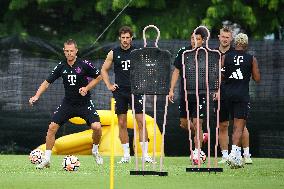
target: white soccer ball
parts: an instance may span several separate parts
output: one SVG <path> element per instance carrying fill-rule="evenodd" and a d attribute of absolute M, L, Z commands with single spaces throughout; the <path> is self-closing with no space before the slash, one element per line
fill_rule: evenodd
<path fill-rule="evenodd" d="M 68 155 L 64 157 L 62 164 L 64 170 L 69 171 L 77 171 L 80 166 L 80 162 L 78 158 L 76 156 L 72 155 Z"/>
<path fill-rule="evenodd" d="M 193 157 L 192 160 L 194 164 L 194 165 L 198 165 L 199 163 L 198 155 L 197 152 L 194 151 L 193 153 Z M 206 157 L 207 157 L 205 153 L 202 151 L 200 151 L 200 163 L 202 164 L 206 162 Z M 190 154 L 190 158 L 191 160 L 191 156 Z"/>
<path fill-rule="evenodd" d="M 205 155 L 200 155 L 200 163 L 202 164 L 206 162 L 206 155 L 204 154 Z M 198 157 L 194 157 L 193 160 L 194 164 L 197 165 L 198 165 L 199 159 L 198 161 Z"/>
<path fill-rule="evenodd" d="M 231 169 L 236 169 L 244 167 L 244 166 L 243 162 L 242 157 L 236 157 L 235 155 L 231 154 L 230 153 L 228 160 L 227 164 L 228 164 Z"/>
<path fill-rule="evenodd" d="M 39 149 L 34 149 L 36 150 L 31 151 L 29 155 L 29 159 L 32 164 L 40 164 L 42 161 L 44 157 L 44 153 L 43 151 Z"/>

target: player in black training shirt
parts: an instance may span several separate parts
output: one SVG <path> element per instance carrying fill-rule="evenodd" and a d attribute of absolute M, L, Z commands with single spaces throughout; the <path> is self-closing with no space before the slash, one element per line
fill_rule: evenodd
<path fill-rule="evenodd" d="M 132 104 L 131 95 L 130 72 L 131 61 L 130 63 L 130 52 L 135 48 L 131 45 L 133 34 L 131 28 L 127 26 L 120 27 L 119 34 L 120 46 L 114 49 L 109 52 L 103 65 L 101 71 L 102 77 L 108 89 L 113 92 L 113 96 L 116 101 L 116 107 L 115 111 L 117 115 L 118 119 L 119 131 L 119 137 L 124 151 L 124 155 L 118 163 L 129 163 L 130 159 L 129 140 L 127 128 L 127 116 L 128 106 Z M 139 140 L 142 148 L 143 134 L 143 116 L 142 95 L 136 95 L 134 102 L 135 111 L 135 115 L 139 130 Z M 152 158 L 148 155 L 148 134 L 146 129 L 145 138 L 145 147 L 143 151 L 145 155 L 144 161 L 149 163 L 153 162 Z M 110 82 L 108 72 L 111 68 L 114 63 L 115 83 L 113 84 Z"/>
<path fill-rule="evenodd" d="M 175 59 L 174 64 L 175 68 L 172 74 L 170 91 L 169 94 L 169 99 L 172 103 L 174 100 L 174 90 L 177 81 L 179 77 L 181 78 L 180 91 L 180 100 L 179 104 L 180 118 L 180 127 L 184 129 L 188 130 L 188 126 L 185 97 L 184 84 L 183 74 L 182 55 L 184 51 L 194 49 L 195 44 L 194 35 L 193 33 L 191 36 L 191 46 L 181 48 L 178 53 Z M 190 129 L 194 131 L 195 138 L 194 136 L 195 149 L 193 152 L 193 159 L 195 164 L 198 164 L 198 141 L 196 136 L 197 134 L 197 102 L 195 94 L 188 94 L 188 106 L 190 120 L 192 119 L 193 123 Z M 206 101 L 205 94 L 199 94 L 200 101 L 199 112 L 199 124 L 200 126 L 199 131 L 200 147 L 202 147 L 203 137 L 203 133 L 202 128 L 203 118 L 205 117 L 206 109 Z M 197 43 L 197 47 L 201 47 L 204 41 L 204 35 L 201 30 L 197 30 L 195 33 Z M 200 150 L 200 157 L 206 157 L 204 152 Z"/>
<path fill-rule="evenodd" d="M 228 154 L 229 136 L 228 134 L 229 120 L 227 120 L 227 115 L 229 111 L 224 104 L 225 102 L 223 95 L 224 89 L 224 83 L 222 80 L 220 88 L 220 109 L 219 116 L 220 114 L 219 131 L 219 142 L 222 154 L 222 159 L 217 163 L 223 164 L 227 162 L 228 158 Z M 226 27 L 221 28 L 218 36 L 219 38 L 219 47 L 216 49 L 219 50 L 222 55 L 222 56 L 233 51 L 234 49 L 231 45 L 231 43 L 233 39 L 232 34 L 232 30 L 228 27 L 224 26 Z M 252 164 L 252 159 L 249 157 L 251 156 L 249 150 L 249 133 L 247 127 L 245 126 L 242 137 L 242 146 L 244 151 L 243 156 L 244 154 L 244 162 L 247 164 Z M 215 110 L 217 110 L 217 101 L 215 101 Z M 222 73 L 223 73 L 226 68 L 222 68 Z"/>
<path fill-rule="evenodd" d="M 229 111 L 225 120 L 233 119 L 234 126 L 232 140 L 232 149 L 230 154 L 228 160 L 229 165 L 234 168 L 238 168 L 243 166 L 241 151 L 242 134 L 245 127 L 248 113 L 248 107 L 250 98 L 249 93 L 249 88 L 250 76 L 254 81 L 259 82 L 260 80 L 260 75 L 256 58 L 246 52 L 248 44 L 248 38 L 246 34 L 240 33 L 235 38 L 235 50 L 226 54 L 222 58 L 222 67 L 226 68 L 224 72 L 224 86 L 223 93 L 225 101 L 225 106 Z"/>
<path fill-rule="evenodd" d="M 76 55 L 78 51 L 76 43 L 74 40 L 70 39 L 64 43 L 64 48 L 63 48 L 66 60 L 59 63 L 53 70 L 47 79 L 42 83 L 34 96 L 30 98 L 29 102 L 32 106 L 46 90 L 50 84 L 60 77 L 62 77 L 65 91 L 65 96 L 61 104 L 54 113 L 46 135 L 46 146 L 45 157 L 41 164 L 37 165 L 38 170 L 50 166 L 50 161 L 51 151 L 54 145 L 56 132 L 58 131 L 59 127 L 73 117 L 78 116 L 86 120 L 87 124 L 93 129 L 93 147 L 92 152 L 98 164 L 102 164 L 103 160 L 99 154 L 98 147 L 102 133 L 101 128 L 100 119 L 98 114 L 90 97 L 90 90 L 96 86 L 101 80 L 100 72 L 89 62 L 85 60 L 83 61 L 78 59 Z M 88 77 L 94 78 L 92 81 L 88 82 Z"/>

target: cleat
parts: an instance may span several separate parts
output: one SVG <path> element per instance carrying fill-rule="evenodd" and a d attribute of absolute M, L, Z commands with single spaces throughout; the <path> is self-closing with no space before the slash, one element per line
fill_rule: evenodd
<path fill-rule="evenodd" d="M 222 159 L 217 163 L 220 164 L 226 164 L 228 160 L 228 156 L 226 159 L 226 157 L 222 157 Z"/>
<path fill-rule="evenodd" d="M 116 163 L 121 164 L 130 163 L 131 157 L 129 156 L 125 156 L 121 158 L 121 160 Z"/>
<path fill-rule="evenodd" d="M 100 165 L 104 164 L 103 163 L 103 159 L 98 152 L 97 153 L 93 153 L 93 155 L 97 164 Z"/>
<path fill-rule="evenodd" d="M 243 160 L 245 164 L 252 164 L 253 162 L 251 158 L 251 157 L 250 153 L 249 155 L 244 155 L 244 159 Z"/>
<path fill-rule="evenodd" d="M 45 159 L 43 159 L 41 163 L 36 166 L 36 169 L 50 168 L 50 161 L 48 161 Z"/>

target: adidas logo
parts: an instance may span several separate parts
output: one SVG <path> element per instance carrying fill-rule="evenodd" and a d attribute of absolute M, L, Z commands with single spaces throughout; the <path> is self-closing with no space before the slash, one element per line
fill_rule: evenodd
<path fill-rule="evenodd" d="M 229 78 L 232 79 L 239 79 L 239 80 L 243 79 L 243 75 L 240 69 L 241 68 L 238 69 L 234 72 L 233 72 Z"/>

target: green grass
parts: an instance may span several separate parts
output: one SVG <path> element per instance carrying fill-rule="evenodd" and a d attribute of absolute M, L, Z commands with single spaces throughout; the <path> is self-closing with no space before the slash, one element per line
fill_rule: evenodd
<path fill-rule="evenodd" d="M 170 175 L 166 177 L 150 176 L 129 176 L 129 170 L 134 170 L 134 159 L 132 159 L 132 163 L 128 165 L 121 165 L 115 164 L 115 189 L 186 189 L 190 188 L 195 189 L 238 189 L 242 188 L 255 189 L 265 189 L 269 188 L 274 189 L 284 189 L 284 159 L 262 159 L 254 158 L 254 165 L 248 165 L 241 169 L 231 169 L 223 165 L 224 173 L 186 173 L 185 168 L 190 166 L 186 157 L 166 157 L 164 164 L 164 168 Z M 36 170 L 34 165 L 29 162 L 28 156 L 18 155 L 0 155 L 0 189 L 61 189 L 109 189 L 109 160 L 106 156 L 104 159 L 104 165 L 100 166 L 96 165 L 92 156 L 76 156 L 80 159 L 81 165 L 78 172 L 67 172 L 62 170 L 61 163 L 63 156 L 52 156 L 52 161 L 51 168 L 42 170 Z M 146 169 L 150 169 L 148 164 Z"/>

